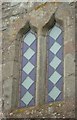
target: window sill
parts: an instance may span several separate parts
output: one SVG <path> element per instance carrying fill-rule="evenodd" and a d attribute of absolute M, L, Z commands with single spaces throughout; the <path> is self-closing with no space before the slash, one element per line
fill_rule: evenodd
<path fill-rule="evenodd" d="M 75 101 L 73 100 L 68 100 L 64 101 L 61 101 L 53 103 L 47 104 L 41 106 L 37 106 L 33 107 L 23 108 L 17 109 L 12 112 L 9 113 L 7 117 L 12 118 L 75 118 Z"/>

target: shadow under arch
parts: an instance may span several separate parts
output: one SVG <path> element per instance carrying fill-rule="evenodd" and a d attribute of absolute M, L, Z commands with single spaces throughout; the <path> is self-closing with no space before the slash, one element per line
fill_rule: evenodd
<path fill-rule="evenodd" d="M 56 17 L 55 12 L 50 18 L 48 22 L 43 26 L 42 30 L 45 31 L 49 31 L 56 23 L 60 26 L 59 27 L 63 28 L 61 29 L 63 30 L 64 23 L 62 19 Z"/>

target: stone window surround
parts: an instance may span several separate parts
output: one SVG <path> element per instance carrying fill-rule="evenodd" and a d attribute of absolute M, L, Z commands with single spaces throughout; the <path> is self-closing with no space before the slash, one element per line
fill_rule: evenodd
<path fill-rule="evenodd" d="M 21 56 L 21 52 L 20 47 L 21 49 L 21 42 L 23 41 L 22 37 L 24 33 L 25 35 L 25 31 L 26 33 L 28 28 L 29 30 L 31 26 L 31 29 L 35 31 L 39 37 L 38 38 L 39 41 L 38 44 L 40 43 L 41 39 L 43 39 L 41 34 L 42 28 L 43 28 L 44 32 L 43 36 L 44 35 L 45 35 L 47 31 L 47 29 L 45 28 L 49 27 L 47 28 L 51 27 L 52 24 L 50 25 L 51 24 L 46 24 L 45 26 L 41 28 L 40 26 L 37 30 L 37 27 L 33 27 L 35 26 L 31 24 L 33 23 L 26 22 L 26 26 L 24 22 L 24 27 L 21 27 L 22 29 L 21 28 L 17 34 L 15 44 L 15 54 L 16 52 L 15 56 L 13 70 L 13 81 L 12 90 L 12 94 L 11 99 L 12 97 L 11 105 L 11 109 L 16 109 L 18 105 L 18 95 L 19 91 L 18 87 L 19 87 L 18 81 L 20 81 L 21 76 L 20 78 L 21 65 L 20 67 L 21 58 L 20 60 Z M 65 58 L 66 47 L 65 49 L 66 40 L 70 37 L 69 34 L 70 36 L 69 31 L 71 30 L 67 30 L 71 28 L 69 28 L 67 27 L 71 24 L 71 20 L 69 23 L 68 21 L 70 17 L 67 15 L 66 14 L 66 19 L 64 20 L 62 16 L 59 16 L 55 15 L 56 22 L 64 28 L 64 56 Z M 65 60 L 64 63 L 64 101 L 68 100 L 68 102 L 71 97 L 71 94 L 69 97 L 68 92 L 70 91 L 67 91 L 67 77 L 66 72 L 67 70 Z M 39 97 L 38 95 L 35 96 L 38 96 L 38 97 L 36 97 L 36 105 L 37 105 L 41 103 L 42 105 L 44 101 L 44 99 L 42 99 L 43 101 L 38 101 L 40 100 L 39 98 L 40 94 Z M 39 63 L 41 57 L 40 54 L 40 53 L 39 51 L 37 56 L 40 56 L 38 62 L 37 60 L 37 64 L 41 64 Z M 54 23 L 52 22 L 54 21 L 53 17 L 51 17 L 48 23 Z M 73 80 L 69 82 L 68 87 L 70 89 L 71 89 L 69 84 L 72 82 L 74 82 Z M 37 76 L 37 83 L 40 82 L 38 81 L 40 76 Z M 36 49 L 41 50 L 41 45 L 43 44 L 40 44 L 39 48 Z M 38 66 L 37 70 L 39 74 L 41 68 L 38 70 L 39 67 Z M 45 56 L 47 55 L 45 55 L 42 60 L 45 60 Z M 38 89 L 40 88 L 38 88 L 36 93 L 38 93 Z M 45 47 L 46 49 L 46 45 L 45 43 Z M 73 93 L 72 91 L 72 94 L 74 97 Z M 44 74 L 46 73 L 41 73 Z M 68 33 L 68 37 L 67 35 Z M 17 71 L 17 75 L 16 73 Z M 45 82 L 44 80 L 43 82 Z M 46 66 L 45 67 L 46 69 Z M 74 88 L 74 85 L 73 86 Z M 41 65 L 40 66 L 41 67 Z"/>
<path fill-rule="evenodd" d="M 37 39 L 37 63 L 36 67 L 37 65 L 36 70 L 36 83 L 35 98 L 35 106 L 37 105 L 41 105 L 45 104 L 45 102 L 47 98 L 47 74 L 46 76 L 47 70 L 47 63 L 48 65 L 47 60 L 47 36 L 49 30 L 51 30 L 49 29 L 53 27 L 56 22 L 55 18 L 54 19 L 54 15 L 45 26 L 40 29 L 35 27 L 36 26 L 32 26 L 29 21 L 28 21 L 24 27 L 25 28 L 23 28 L 19 31 L 18 36 L 20 38 L 16 38 L 18 39 L 16 42 L 16 44 L 21 44 L 18 46 L 20 46 L 19 51 L 19 57 L 17 57 L 17 52 L 16 54 L 15 52 L 16 55 L 15 60 L 16 58 L 19 60 L 17 60 L 19 63 L 20 65 L 22 57 L 22 52 L 21 48 L 23 40 L 25 35 L 30 29 L 35 32 Z M 15 82 L 13 86 L 14 86 L 13 91 L 14 99 L 12 100 L 16 99 L 15 102 L 13 101 L 14 103 L 12 105 L 16 104 L 15 105 L 17 108 L 19 103 L 18 102 L 20 98 L 20 94 L 19 93 L 20 89 L 19 86 L 20 88 L 21 74 L 21 64 L 19 69 L 18 67 L 19 70 L 20 68 L 19 74 L 19 79 L 17 83 Z M 61 26 L 59 27 L 63 29 L 62 21 L 60 21 L 56 23 L 60 23 L 59 24 L 57 24 Z M 15 89 L 17 92 L 14 92 Z M 15 98 L 15 93 L 16 93 L 16 97 Z M 14 62 L 14 66 L 16 66 L 15 64 Z M 18 79 L 18 78 L 14 77 L 17 79 Z M 16 88 L 14 87 L 17 86 Z M 64 95 L 63 98 L 64 100 Z M 19 40 L 19 43 L 18 42 Z M 13 106 L 12 107 L 13 109 Z"/>
<path fill-rule="evenodd" d="M 15 78 L 17 77 L 14 77 L 15 81 L 15 83 L 13 80 L 13 91 L 12 96 L 13 94 L 12 98 L 14 97 L 13 101 L 12 102 L 12 106 L 13 104 L 12 108 L 16 108 L 17 107 L 18 109 L 18 105 L 19 103 L 18 102 L 20 97 L 18 96 L 20 96 L 19 92 L 20 88 L 18 87 L 20 87 L 21 75 L 21 66 L 20 62 L 21 64 L 22 54 L 21 47 L 23 40 L 23 39 L 25 35 L 30 29 L 35 32 L 35 33 L 37 37 L 37 62 L 36 77 L 36 87 L 37 85 L 35 92 L 35 106 L 41 105 L 45 104 L 45 100 L 47 99 L 47 86 L 46 88 L 47 82 L 47 74 L 46 76 L 47 68 L 47 44 L 46 46 L 47 40 L 47 36 L 49 29 L 53 27 L 55 23 L 59 23 L 57 24 L 61 26 L 60 27 L 62 30 L 63 32 L 64 24 L 63 26 L 63 21 L 59 19 L 58 21 L 58 19 L 56 20 L 54 16 L 54 14 L 49 21 L 45 26 L 41 28 L 36 28 L 34 25 L 33 27 L 29 21 L 28 21 L 24 27 L 24 28 L 21 29 L 18 34 L 17 37 L 16 45 L 20 46 L 19 47 L 19 50 L 15 52 L 17 53 L 14 54 L 16 54 L 14 66 L 16 66 L 17 66 L 16 64 L 16 60 L 19 64 L 18 65 L 19 74 L 19 77 Z M 64 95 L 66 94 L 63 94 L 63 100 L 65 99 Z M 63 86 L 63 91 L 64 93 L 64 88 L 65 84 Z M 19 51 L 19 55 L 17 52 Z M 14 67 L 14 71 L 15 71 L 15 67 Z M 64 60 L 63 63 L 64 65 Z M 17 81 L 15 80 L 18 79 Z M 18 54 L 18 58 L 17 56 Z M 17 57 L 17 61 L 16 59 Z M 15 76 L 15 73 L 14 74 Z"/>

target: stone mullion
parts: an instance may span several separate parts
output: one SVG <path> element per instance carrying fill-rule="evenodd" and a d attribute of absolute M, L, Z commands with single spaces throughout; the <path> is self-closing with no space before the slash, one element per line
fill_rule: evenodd
<path fill-rule="evenodd" d="M 46 77 L 46 38 L 44 33 L 40 27 L 38 30 L 37 40 L 38 38 L 37 43 L 37 67 L 36 82 L 36 105 L 40 105 L 45 103 L 45 98 L 46 84 L 46 79 L 45 81 Z"/>

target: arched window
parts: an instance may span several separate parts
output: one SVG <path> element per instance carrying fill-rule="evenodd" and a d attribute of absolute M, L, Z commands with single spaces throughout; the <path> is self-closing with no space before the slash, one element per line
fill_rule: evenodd
<path fill-rule="evenodd" d="M 36 73 L 36 48 L 37 50 L 36 45 L 36 38 L 35 33 L 31 30 L 28 32 L 27 32 L 24 38 L 22 46 L 22 61 L 21 59 L 22 63 L 21 62 L 22 66 L 22 70 L 21 74 L 22 74 L 20 86 L 20 107 L 31 106 L 35 104 L 35 89 Z"/>
<path fill-rule="evenodd" d="M 47 99 L 47 102 L 50 102 L 62 100 L 63 96 L 63 37 L 62 30 L 58 24 L 56 24 L 53 26 L 54 27 L 50 29 L 48 33 L 47 45 L 48 51 L 48 80 L 47 95 L 48 93 L 47 97 L 48 95 Z"/>
<path fill-rule="evenodd" d="M 43 99 L 43 103 L 44 105 L 45 101 L 48 103 L 50 102 L 59 101 L 63 99 L 63 33 L 61 27 L 57 24 L 56 24 L 48 31 L 48 35 L 46 32 L 47 37 L 47 44 L 44 46 L 43 42 L 45 42 L 46 44 L 46 40 L 44 38 L 42 42 L 42 37 L 40 37 L 39 41 L 40 39 L 41 47 L 46 47 L 45 48 L 45 51 L 43 51 L 45 56 L 44 57 L 41 51 L 42 50 L 41 48 L 37 50 L 37 42 L 38 34 L 36 39 L 35 33 L 31 30 L 28 31 L 23 38 L 22 48 L 22 52 L 21 67 L 22 68 L 21 73 L 20 91 L 20 102 L 19 106 L 22 107 L 24 107 L 36 105 L 37 101 L 39 106 L 41 100 Z M 36 63 L 38 69 L 40 65 L 40 69 L 41 73 L 36 69 Z M 41 58 L 38 60 L 37 53 L 40 53 L 39 57 Z M 39 64 L 37 64 L 37 61 L 39 60 Z M 45 88 L 43 88 L 43 86 L 48 86 Z M 44 60 L 44 64 L 42 60 L 42 58 Z M 39 75 L 39 77 L 37 80 L 37 76 Z M 47 75 L 47 80 L 43 78 L 46 78 Z M 42 96 L 43 93 L 43 98 L 39 96 Z M 42 67 L 41 63 L 42 65 L 43 63 L 43 69 Z M 48 53 L 47 55 L 46 57 L 46 53 Z M 45 72 L 45 74 L 42 73 Z M 47 92 L 44 91 L 46 90 Z M 46 48 L 47 45 L 47 49 Z"/>

